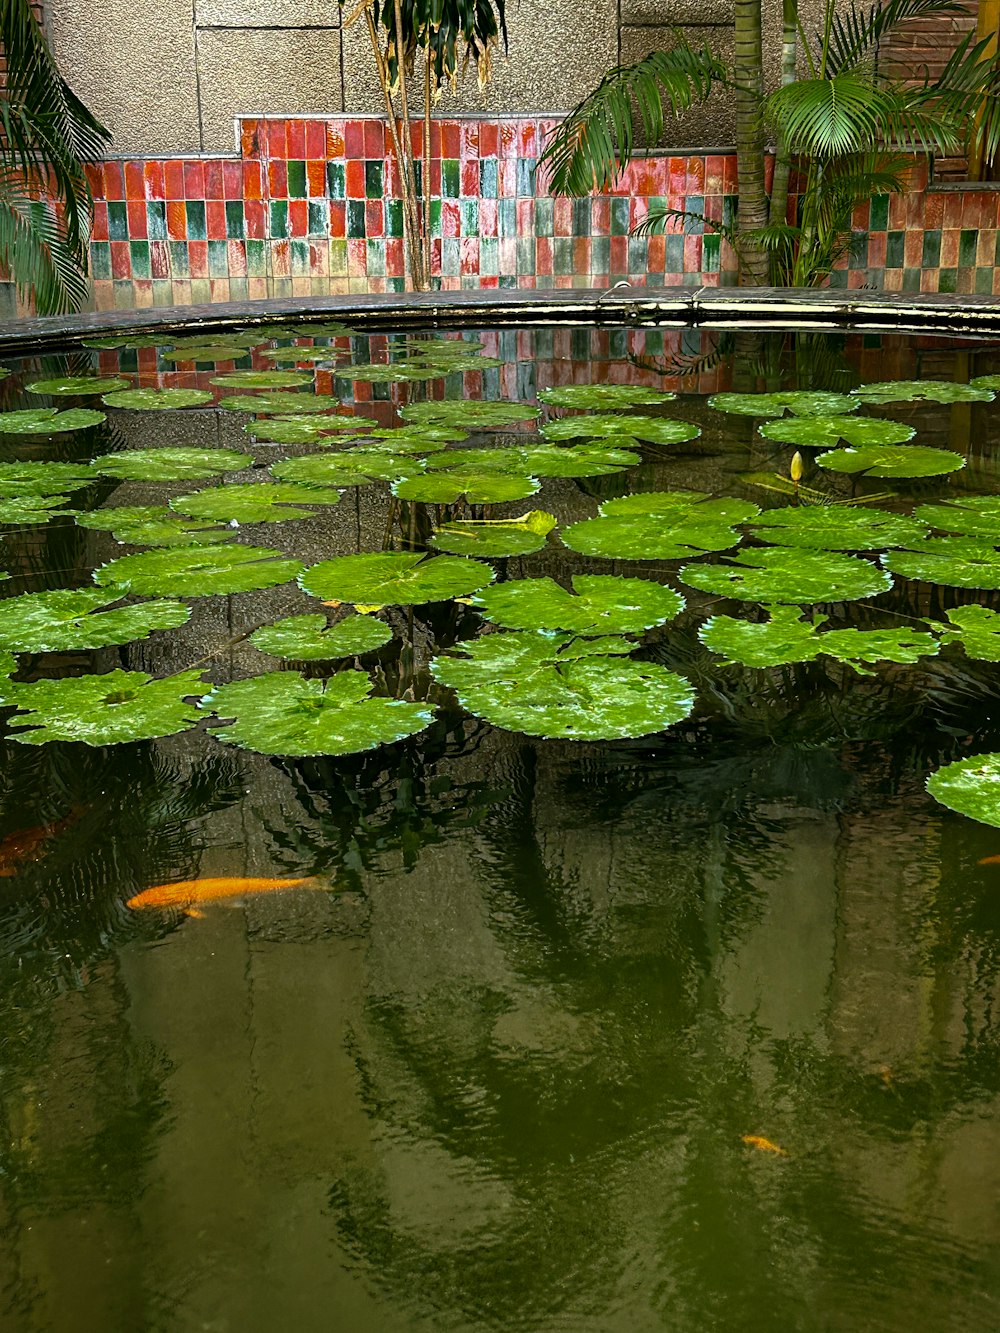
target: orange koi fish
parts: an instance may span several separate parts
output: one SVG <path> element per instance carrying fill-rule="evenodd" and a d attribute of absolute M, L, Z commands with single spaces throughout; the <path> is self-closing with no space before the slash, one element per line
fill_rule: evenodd
<path fill-rule="evenodd" d="M 992 855 L 986 857 L 980 858 L 977 863 L 979 865 L 995 865 L 1000 864 L 1000 855 Z"/>
<path fill-rule="evenodd" d="M 153 886 L 127 900 L 127 907 L 134 910 L 153 908 L 180 910 L 189 916 L 201 917 L 200 904 L 306 886 L 316 888 L 326 887 L 323 880 L 313 876 L 294 879 L 226 877 L 189 880 Z"/>
<path fill-rule="evenodd" d="M 771 1153 L 775 1155 L 788 1156 L 787 1152 L 781 1147 L 765 1137 L 756 1135 L 743 1135 L 741 1142 L 758 1150 Z"/>
<path fill-rule="evenodd" d="M 84 811 L 84 807 L 75 808 L 61 819 L 42 826 L 16 831 L 0 841 L 0 877 L 11 877 L 17 874 L 21 863 L 39 861 L 45 854 L 45 844 L 74 822 Z"/>

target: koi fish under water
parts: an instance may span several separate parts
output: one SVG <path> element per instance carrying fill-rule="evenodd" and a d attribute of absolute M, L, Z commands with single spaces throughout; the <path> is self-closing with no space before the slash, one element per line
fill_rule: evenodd
<path fill-rule="evenodd" d="M 1000 864 L 1000 855 L 992 855 L 986 857 L 980 858 L 977 863 L 979 865 L 993 865 Z"/>
<path fill-rule="evenodd" d="M 84 813 L 85 807 L 75 807 L 62 819 L 43 825 L 13 832 L 0 841 L 0 877 L 11 877 L 17 874 L 22 863 L 38 861 L 45 855 L 45 844 L 54 838 L 67 827 L 73 823 Z"/>
<path fill-rule="evenodd" d="M 787 1151 L 765 1137 L 756 1135 L 743 1135 L 741 1142 L 758 1150 L 771 1153 L 777 1155 L 788 1156 Z"/>
<path fill-rule="evenodd" d="M 326 881 L 316 876 L 289 879 L 228 877 L 187 880 L 153 886 L 127 900 L 126 906 L 134 911 L 153 908 L 181 910 L 188 916 L 198 917 L 202 916 L 199 906 L 206 903 L 285 890 L 299 887 L 322 888 L 329 887 Z"/>

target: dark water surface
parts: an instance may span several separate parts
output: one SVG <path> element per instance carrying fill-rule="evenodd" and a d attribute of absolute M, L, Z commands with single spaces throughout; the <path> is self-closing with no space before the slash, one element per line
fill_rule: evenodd
<path fill-rule="evenodd" d="M 587 1333 L 725 1330 L 993 1330 L 1000 1326 L 1000 862 L 1000 832 L 947 811 L 923 790 L 928 771 L 963 754 L 1000 749 L 999 668 L 951 655 L 862 677 L 829 660 L 763 672 L 717 667 L 694 633 L 708 600 L 686 589 L 694 619 L 651 641 L 648 653 L 698 685 L 693 717 L 659 736 L 597 745 L 531 739 L 470 718 L 445 697 L 433 727 L 410 741 L 347 759 L 275 759 L 226 748 L 201 731 L 106 749 L 0 741 L 0 838 L 41 829 L 0 878 L 0 1328 L 18 1333 L 136 1330 Z M 710 347 L 637 334 L 541 334 L 486 340 L 507 362 L 492 384 L 449 383 L 449 396 L 539 388 L 594 376 L 686 391 L 668 414 L 707 423 L 704 392 L 895 378 L 961 378 L 1000 370 L 1000 347 L 909 340 L 757 345 L 732 370 Z M 262 669 L 241 633 L 277 615 L 310 608 L 293 587 L 199 601 L 187 628 L 124 648 L 26 661 L 29 671 L 206 668 L 217 680 Z M 727 418 L 690 445 L 656 452 L 624 478 L 548 482 L 529 503 L 567 521 L 595 514 L 599 497 L 684 486 L 739 495 L 739 470 L 787 467 L 790 450 L 757 439 L 751 418 Z M 963 491 L 999 493 L 1000 405 L 894 406 L 879 411 L 919 425 L 918 441 L 966 453 L 964 473 L 892 489 L 900 508 Z M 89 457 L 121 444 L 245 442 L 243 416 L 197 410 L 160 417 L 118 413 L 101 432 L 33 444 L 3 436 L 1 457 Z M 6 533 L 2 564 L 19 577 L 14 591 L 87 584 L 92 568 L 123 552 L 109 535 L 61 523 Z M 351 493 L 325 518 L 249 530 L 251 539 L 313 559 L 381 545 L 388 495 L 377 487 Z M 208 906 L 200 919 L 124 906 L 149 885 L 202 876 L 319 876 L 317 886 Z M 461 636 L 465 608 L 389 613 L 404 645 L 383 658 L 383 684 L 427 693 L 423 664 L 432 644 Z M 995 597 L 903 584 L 893 605 L 914 616 Z M 510 564 L 512 575 L 611 570 L 612 566 L 552 549 Z M 18 365 L 3 407 L 25 406 L 22 378 L 114 359 L 93 353 Z M 97 503 L 148 504 L 165 490 L 124 482 Z M 669 356 L 708 358 L 679 375 Z"/>

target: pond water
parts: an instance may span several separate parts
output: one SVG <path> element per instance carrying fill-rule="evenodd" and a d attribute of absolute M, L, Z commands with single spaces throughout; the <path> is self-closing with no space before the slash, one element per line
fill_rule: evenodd
<path fill-rule="evenodd" d="M 883 380 L 968 384 L 1000 372 L 1000 344 L 854 336 L 707 337 L 675 330 L 535 330 L 398 339 L 349 337 L 334 329 L 297 337 L 281 329 L 185 361 L 183 344 L 78 350 L 8 363 L 0 410 L 97 410 L 105 419 L 57 433 L 1 434 L 0 667 L 8 653 L 0 789 L 0 1327 L 13 1330 L 412 1331 L 994 1330 L 1000 1323 L 1000 828 L 939 804 L 924 786 L 935 769 L 1000 749 L 996 627 L 968 607 L 997 611 L 1000 408 L 988 387 L 941 402 L 864 392 L 834 416 L 904 423 L 899 448 L 961 455 L 923 478 L 839 470 L 822 453 L 866 448 L 833 425 L 829 445 L 765 438 L 762 424 L 815 421 L 815 403 L 753 414 L 714 393 L 850 392 Z M 450 506 L 434 458 L 468 448 L 590 450 L 589 476 L 543 476 L 507 503 Z M 289 391 L 370 421 L 356 485 L 342 436 L 290 431 L 216 402 L 252 390 L 213 379 L 273 367 L 302 372 Z M 504 539 L 539 549 L 451 569 L 457 584 L 439 601 L 406 600 L 399 581 L 427 573 L 337 564 L 358 553 L 417 553 L 447 523 L 523 517 L 552 516 L 495 530 L 459 528 L 459 543 Z M 323 486 L 296 458 L 317 459 L 341 501 L 259 524 L 254 510 L 174 499 L 245 484 Z M 301 613 L 350 623 L 358 605 L 370 638 L 330 659 L 267 655 L 250 634 Z M 117 671 L 190 678 L 119 737 L 107 716 L 146 686 L 124 678 L 82 702 L 37 690 Z M 188 605 L 84 647 L 102 610 L 18 599 L 58 589 L 93 589 L 95 572 L 111 603 Z M 197 563 L 206 532 L 218 544 L 261 546 L 300 563 L 227 594 L 226 573 Z M 28 387 L 81 374 L 202 393 L 176 411 L 103 404 L 96 386 Z M 631 435 L 546 399 L 549 389 L 594 383 L 678 394 L 646 405 L 593 402 L 587 412 L 631 415 Z M 330 755 L 314 740 L 327 676 L 394 702 L 330 725 Z M 588 608 L 518 583 L 598 575 L 672 589 L 650 611 L 631 584 L 578 583 Z M 739 552 L 784 552 L 763 590 L 719 585 Z M 464 459 L 457 494 L 546 471 L 540 453 L 511 471 Z M 178 454 L 168 467 L 120 460 L 161 448 L 249 454 L 221 476 Z M 788 509 L 811 512 L 809 546 L 772 545 L 763 518 Z M 547 447 L 534 419 L 477 424 L 475 399 L 540 407 Z M 456 646 L 518 636 L 513 662 L 491 672 Z M 186 556 L 171 570 L 105 564 L 146 550 Z M 859 537 L 860 514 L 912 517 L 918 526 Z M 453 412 L 408 411 L 408 436 L 372 436 L 400 425 L 399 407 L 445 400 Z M 252 698 L 208 691 L 270 673 Z M 5 469 L 27 461 L 77 465 L 60 474 Z M 590 419 L 578 441 L 551 423 Z M 89 739 L 38 741 L 36 726 Z M 410 380 L 363 369 L 388 359 Z"/>

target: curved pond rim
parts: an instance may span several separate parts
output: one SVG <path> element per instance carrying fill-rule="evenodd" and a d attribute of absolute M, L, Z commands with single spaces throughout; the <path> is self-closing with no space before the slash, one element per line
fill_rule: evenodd
<path fill-rule="evenodd" d="M 217 332 L 288 319 L 304 322 L 343 318 L 363 333 L 430 328 L 528 327 L 545 325 L 699 327 L 709 329 L 851 330 L 937 333 L 975 338 L 1000 336 L 1000 298 L 975 294 L 920 294 L 786 288 L 727 288 L 691 286 L 524 290 L 471 290 L 306 297 L 99 312 L 14 320 L 0 328 L 0 353 L 10 354 L 77 343 L 80 339 L 162 330 L 166 333 Z"/>

